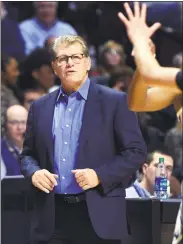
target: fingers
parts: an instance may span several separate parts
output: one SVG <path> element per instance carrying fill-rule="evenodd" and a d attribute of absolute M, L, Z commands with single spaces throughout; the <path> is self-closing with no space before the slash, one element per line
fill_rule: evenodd
<path fill-rule="evenodd" d="M 120 12 L 119 11 L 118 16 L 125 26 L 128 27 L 128 23 L 129 23 L 128 19 Z"/>
<path fill-rule="evenodd" d="M 151 37 L 161 26 L 161 24 L 157 22 L 158 23 L 154 23 L 150 28 L 149 26 L 149 37 Z"/>
<path fill-rule="evenodd" d="M 79 184 L 80 187 L 83 188 L 87 186 L 87 184 L 88 186 L 87 181 L 81 181 Z"/>
<path fill-rule="evenodd" d="M 85 178 L 84 176 L 79 176 L 81 177 L 76 178 L 77 183 L 84 182 Z"/>
<path fill-rule="evenodd" d="M 57 186 L 56 178 L 58 178 L 58 176 L 54 174 L 53 174 L 48 171 L 44 169 L 43 170 L 39 170 L 34 173 L 32 177 L 32 182 L 34 186 L 47 193 L 48 193 L 53 190 L 53 188 L 56 184 Z"/>
<path fill-rule="evenodd" d="M 147 5 L 143 3 L 141 9 L 141 17 L 144 22 L 146 22 L 147 9 Z"/>
<path fill-rule="evenodd" d="M 52 184 L 56 186 L 57 184 L 56 178 L 58 178 L 58 176 L 49 172 L 49 171 L 46 170 L 45 169 L 44 174 L 52 183 Z"/>
<path fill-rule="evenodd" d="M 130 21 L 131 20 L 135 17 L 134 16 L 133 13 L 128 3 L 125 3 L 124 6 L 125 9 L 128 17 Z"/>
<path fill-rule="evenodd" d="M 138 18 L 140 17 L 140 7 L 138 2 L 135 2 L 134 5 L 134 9 L 135 17 Z"/>
<path fill-rule="evenodd" d="M 39 183 L 38 182 L 36 187 L 43 191 L 43 192 L 48 193 L 49 193 L 49 190 L 44 187 Z"/>

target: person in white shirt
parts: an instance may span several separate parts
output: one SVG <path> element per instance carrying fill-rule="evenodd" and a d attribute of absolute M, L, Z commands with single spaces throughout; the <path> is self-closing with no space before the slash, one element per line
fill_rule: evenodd
<path fill-rule="evenodd" d="M 24 39 L 26 47 L 26 55 L 30 54 L 32 51 L 38 47 L 43 47 L 45 43 L 45 41 L 48 37 L 52 36 L 56 37 L 64 35 L 77 35 L 77 33 L 75 29 L 69 24 L 61 21 L 57 19 L 57 10 L 58 2 L 54 1 L 50 2 L 42 1 L 41 2 L 37 1 L 39 2 L 34 2 L 35 12 L 35 16 L 31 19 L 26 20 L 21 23 L 19 25 L 21 33 Z"/>
<path fill-rule="evenodd" d="M 126 189 L 126 198 L 150 198 L 154 193 L 154 185 L 156 168 L 158 164 L 159 160 L 159 158 L 164 158 L 167 171 L 168 178 L 169 180 L 172 173 L 173 167 L 174 164 L 173 159 L 166 150 L 165 148 L 161 148 L 160 150 L 156 150 L 152 152 L 148 153 L 147 159 L 146 161 L 139 170 L 140 176 L 141 179 L 136 180 L 130 187 Z"/>

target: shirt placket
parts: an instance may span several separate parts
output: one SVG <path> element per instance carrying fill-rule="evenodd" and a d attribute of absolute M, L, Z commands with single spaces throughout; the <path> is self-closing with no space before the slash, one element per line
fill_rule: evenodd
<path fill-rule="evenodd" d="M 62 125 L 62 133 L 63 137 L 62 144 L 63 142 L 62 151 L 62 156 L 61 160 L 62 160 L 61 164 L 62 164 L 61 183 L 61 188 L 62 192 L 66 189 L 70 181 L 71 176 L 72 178 L 71 168 L 72 168 L 69 156 L 70 156 L 71 150 L 70 152 L 71 146 L 71 138 L 72 120 L 74 111 L 73 106 L 73 99 L 75 98 L 70 97 L 68 98 L 68 102 L 66 105 L 65 110 L 65 114 L 64 118 L 65 118 Z"/>

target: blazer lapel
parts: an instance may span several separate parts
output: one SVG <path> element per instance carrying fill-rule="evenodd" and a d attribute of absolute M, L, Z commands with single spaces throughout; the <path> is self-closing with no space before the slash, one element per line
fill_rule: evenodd
<path fill-rule="evenodd" d="M 86 159 L 85 155 L 87 154 L 87 149 L 89 140 L 91 135 L 96 132 L 95 128 L 98 127 L 99 123 L 101 122 L 100 120 L 101 108 L 101 104 L 99 101 L 100 96 L 99 91 L 97 88 L 96 84 L 95 84 L 91 82 L 90 85 L 87 99 L 84 110 L 82 125 L 79 138 L 78 160 L 78 162 L 77 168 L 82 168 L 84 163 Z"/>
<path fill-rule="evenodd" d="M 42 120 L 44 124 L 44 131 L 45 137 L 44 139 L 46 143 L 49 155 L 49 156 L 51 163 L 53 163 L 54 155 L 54 151 L 53 153 L 54 147 L 54 140 L 52 132 L 53 119 L 54 115 L 54 110 L 57 97 L 58 97 L 59 89 L 54 92 L 50 94 L 46 102 L 45 103 L 45 107 L 44 112 L 42 115 Z"/>

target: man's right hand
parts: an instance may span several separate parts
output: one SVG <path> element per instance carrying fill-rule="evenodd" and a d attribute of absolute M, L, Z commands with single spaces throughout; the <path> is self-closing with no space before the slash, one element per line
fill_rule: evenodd
<path fill-rule="evenodd" d="M 48 193 L 53 190 L 54 186 L 58 185 L 56 180 L 58 177 L 58 175 L 50 173 L 48 170 L 44 169 L 41 170 L 39 170 L 35 172 L 32 176 L 32 184 L 39 189 L 45 192 L 46 193 Z"/>

